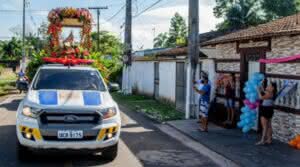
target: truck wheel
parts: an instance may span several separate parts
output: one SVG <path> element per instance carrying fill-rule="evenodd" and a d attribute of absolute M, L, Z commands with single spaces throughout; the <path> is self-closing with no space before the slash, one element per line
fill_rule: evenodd
<path fill-rule="evenodd" d="M 22 145 L 18 142 L 17 145 L 17 157 L 19 161 L 24 161 L 28 160 L 29 156 L 30 158 L 29 153 L 30 153 L 27 147 L 26 147 Z"/>
<path fill-rule="evenodd" d="M 117 157 L 118 151 L 118 142 L 117 144 L 106 149 L 102 152 L 102 155 L 104 159 L 112 161 Z"/>

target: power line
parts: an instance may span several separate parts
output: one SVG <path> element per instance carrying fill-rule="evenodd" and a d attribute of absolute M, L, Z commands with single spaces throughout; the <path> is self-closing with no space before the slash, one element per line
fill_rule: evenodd
<path fill-rule="evenodd" d="M 143 10 L 139 13 L 132 17 L 135 18 L 141 15 L 145 12 L 147 11 L 162 1 L 163 0 L 157 0 L 157 1 L 148 7 Z"/>
<path fill-rule="evenodd" d="M 113 19 L 119 14 L 121 13 L 121 10 L 122 12 L 124 8 L 125 10 L 126 4 L 124 4 L 115 14 L 108 19 L 107 20 L 107 21 L 111 21 Z"/>

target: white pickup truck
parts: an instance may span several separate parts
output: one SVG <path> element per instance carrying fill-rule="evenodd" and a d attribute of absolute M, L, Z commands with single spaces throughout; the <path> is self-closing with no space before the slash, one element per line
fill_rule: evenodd
<path fill-rule="evenodd" d="M 17 112 L 17 119 L 16 126 L 18 141 L 18 155 L 20 159 L 26 158 L 28 151 L 51 150 L 65 151 L 66 150 L 74 150 L 98 152 L 102 152 L 102 156 L 112 161 L 117 155 L 120 132 L 121 122 L 119 109 L 117 104 L 112 98 L 105 83 L 104 83 L 100 73 L 96 69 L 89 67 L 77 66 L 69 67 L 61 65 L 45 65 L 39 68 L 33 80 L 30 85 L 26 96 L 19 105 Z"/>

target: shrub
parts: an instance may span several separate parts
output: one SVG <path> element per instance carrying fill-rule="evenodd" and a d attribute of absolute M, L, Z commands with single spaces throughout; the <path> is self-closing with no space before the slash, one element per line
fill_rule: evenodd
<path fill-rule="evenodd" d="M 31 59 L 31 60 L 28 65 L 26 70 L 26 74 L 30 81 L 32 80 L 39 67 L 45 63 L 43 62 L 42 58 L 47 56 L 46 52 L 43 50 L 37 53 L 34 53 Z"/>

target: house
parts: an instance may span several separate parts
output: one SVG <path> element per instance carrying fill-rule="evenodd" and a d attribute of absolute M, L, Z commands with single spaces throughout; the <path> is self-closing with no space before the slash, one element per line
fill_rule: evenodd
<path fill-rule="evenodd" d="M 297 134 L 300 134 L 300 66 L 299 61 L 294 61 L 286 63 L 276 64 L 263 64 L 258 62 L 259 59 L 267 59 L 287 57 L 300 54 L 300 14 L 285 17 L 271 22 L 235 32 L 205 42 L 201 44 L 202 48 L 218 50 L 219 54 L 215 57 L 208 57 L 209 59 L 213 59 L 214 61 L 216 72 L 215 74 L 234 73 L 238 79 L 236 84 L 239 85 L 236 89 L 237 94 L 238 106 L 241 107 L 244 96 L 242 89 L 245 83 L 253 72 L 260 72 L 265 73 L 268 79 L 277 83 L 279 89 L 283 87 L 284 80 L 292 80 L 298 83 L 298 90 L 289 95 L 276 100 L 275 112 L 273 121 L 274 137 L 285 142 L 292 138 Z M 222 92 L 217 92 L 217 101 L 221 104 L 223 97 Z"/>
<path fill-rule="evenodd" d="M 134 56 L 133 59 L 130 76 L 131 80 L 131 86 L 133 93 L 143 94 L 175 105 L 178 110 L 184 111 L 185 104 L 186 80 L 185 78 L 186 74 L 186 65 L 185 63 L 187 59 L 187 47 L 181 47 L 179 48 L 172 48 L 149 51 L 147 51 L 151 54 L 145 54 L 142 56 Z M 207 55 L 216 56 L 214 50 L 216 49 L 200 49 L 200 52 L 199 58 L 200 56 L 198 71 L 201 65 L 206 67 L 208 73 L 209 68 L 208 67 L 210 62 L 202 59 L 206 59 Z M 215 69 L 210 69 L 212 74 Z M 192 115 L 195 116 L 194 112 Z"/>
<path fill-rule="evenodd" d="M 224 100 L 224 91 L 220 89 L 216 89 L 215 80 L 220 75 L 232 73 L 235 74 L 236 82 L 236 109 L 242 108 L 245 96 L 242 90 L 250 75 L 255 72 L 260 72 L 265 73 L 268 79 L 277 83 L 278 89 L 282 88 L 286 80 L 291 80 L 299 83 L 297 90 L 287 96 L 277 99 L 275 103 L 275 114 L 272 122 L 274 130 L 274 137 L 282 141 L 286 142 L 300 133 L 300 61 L 293 61 L 285 63 L 273 64 L 265 64 L 257 62 L 260 59 L 267 59 L 287 57 L 300 54 L 300 14 L 289 16 L 264 24 L 233 32 L 225 35 L 216 33 L 215 38 L 202 41 L 199 47 L 200 51 L 200 55 L 197 76 L 200 70 L 208 73 L 216 98 L 217 106 L 223 106 Z M 132 87 L 136 92 L 155 97 L 157 99 L 162 99 L 171 103 L 175 104 L 178 109 L 184 111 L 185 101 L 185 82 L 186 70 L 185 63 L 187 59 L 187 48 L 174 48 L 152 52 L 143 56 L 133 57 L 132 69 L 130 74 Z M 218 115 L 227 112 L 222 109 L 218 109 Z M 195 112 L 190 114 L 195 117 Z"/>

